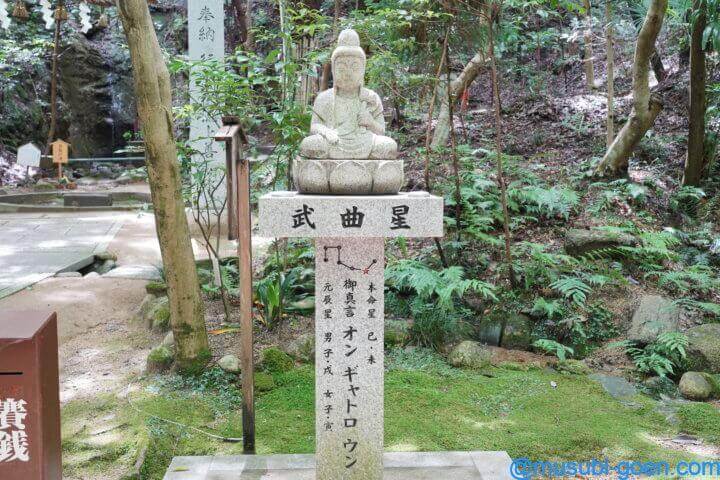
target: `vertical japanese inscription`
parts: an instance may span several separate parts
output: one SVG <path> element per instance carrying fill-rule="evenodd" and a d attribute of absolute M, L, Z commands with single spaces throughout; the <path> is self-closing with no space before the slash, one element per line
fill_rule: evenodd
<path fill-rule="evenodd" d="M 189 59 L 193 62 L 216 61 L 220 63 L 224 62 L 224 2 L 220 0 L 188 0 L 188 49 Z M 193 149 L 197 152 L 194 156 L 193 160 L 198 163 L 205 161 L 214 166 L 225 164 L 225 153 L 222 144 L 214 141 L 213 137 L 218 127 L 217 119 L 211 117 L 202 113 L 196 113 L 191 117 L 189 138 Z M 190 80 L 190 95 L 194 102 L 202 101 L 201 87 L 196 80 L 200 70 L 209 66 L 195 65 Z M 225 183 L 221 183 L 219 190 L 216 194 L 220 197 L 225 197 Z M 204 110 L 199 107 L 198 112 Z"/>
<path fill-rule="evenodd" d="M 384 297 L 383 293 L 384 243 L 383 238 L 318 238 L 316 242 L 316 386 L 317 480 L 382 480 L 383 426 L 383 400 L 384 360 L 383 351 Z"/>

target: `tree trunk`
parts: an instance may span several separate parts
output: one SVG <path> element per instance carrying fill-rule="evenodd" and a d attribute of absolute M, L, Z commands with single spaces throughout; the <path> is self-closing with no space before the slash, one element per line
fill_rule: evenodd
<path fill-rule="evenodd" d="M 614 30 L 612 22 L 612 0 L 606 0 L 605 7 L 606 36 L 607 78 L 607 112 L 606 125 L 607 135 L 606 148 L 610 148 L 614 140 L 615 135 L 614 130 L 614 39 Z"/>
<path fill-rule="evenodd" d="M 55 24 L 54 41 L 52 59 L 51 82 L 50 103 L 51 112 L 50 113 L 50 124 L 48 132 L 48 136 L 46 146 L 46 154 L 49 154 L 51 149 L 51 143 L 54 142 L 57 128 L 57 103 L 58 67 L 59 45 L 61 37 L 62 18 L 55 18 Z M 60 0 L 55 8 L 63 8 L 64 2 Z"/>
<path fill-rule="evenodd" d="M 704 0 L 693 0 L 693 10 L 699 13 L 692 24 L 691 33 L 690 60 L 690 102 L 689 125 L 688 146 L 683 181 L 683 185 L 699 186 L 705 166 L 705 153 L 706 75 L 706 65 L 703 41 L 703 35 L 706 25 L 706 6 Z"/>
<path fill-rule="evenodd" d="M 586 82 L 586 86 L 588 90 L 592 91 L 596 89 L 593 60 L 594 58 L 592 46 L 592 24 L 591 5 L 590 0 L 584 0 L 584 4 L 586 24 L 586 28 L 584 32 L 584 67 Z"/>
<path fill-rule="evenodd" d="M 205 327 L 204 308 L 190 238 L 190 234 L 181 194 L 181 181 L 173 128 L 171 90 L 170 77 L 157 38 L 146 0 L 118 0 L 117 5 L 127 39 L 132 62 L 138 113 L 143 126 L 146 148 L 148 174 L 155 214 L 156 226 L 168 289 L 172 328 L 176 345 L 176 364 L 182 371 L 198 371 L 210 358 L 208 339 Z"/>
<path fill-rule="evenodd" d="M 633 151 L 645 134 L 652 126 L 664 106 L 660 97 L 651 93 L 649 85 L 649 60 L 655 48 L 655 43 L 662 26 L 668 0 L 652 0 L 651 4 L 636 43 L 633 68 L 633 109 L 628 120 L 606 153 L 603 159 L 596 169 L 595 175 L 617 175 L 627 170 L 629 159 Z"/>
<path fill-rule="evenodd" d="M 653 46 L 653 51 L 650 57 L 650 62 L 653 72 L 658 83 L 664 81 L 667 76 L 667 74 L 660 54 L 657 50 L 657 46 Z M 643 20 L 639 13 L 637 9 L 631 7 L 630 14 L 636 24 L 640 25 Z M 682 53 L 681 56 L 682 59 Z"/>
<path fill-rule="evenodd" d="M 245 21 L 246 38 L 244 44 L 245 50 L 250 51 L 254 50 L 254 38 L 252 16 L 253 4 L 253 0 L 246 0 L 246 7 L 244 19 Z"/>
<path fill-rule="evenodd" d="M 481 50 L 468 62 L 458 77 L 449 84 L 450 94 L 440 96 L 441 100 L 441 108 L 435 128 L 431 145 L 433 149 L 445 146 L 450 134 L 450 111 L 448 99 L 454 103 L 456 103 L 464 90 L 468 88 L 477 77 L 481 68 L 488 62 L 484 54 Z"/>
<path fill-rule="evenodd" d="M 656 49 L 650 57 L 650 62 L 655 76 L 658 83 L 662 82 L 666 79 L 667 75 L 662 59 L 662 58 Z"/>
<path fill-rule="evenodd" d="M 489 2 L 486 7 L 489 32 L 488 31 L 489 54 L 491 65 L 491 71 L 493 91 L 493 98 L 495 122 L 495 133 L 497 161 L 497 168 L 498 182 L 501 192 L 501 200 L 503 215 L 503 229 L 505 244 L 505 254 L 508 271 L 508 278 L 512 287 L 516 288 L 516 281 L 514 271 L 512 252 L 512 239 L 510 229 L 510 220 L 507 197 L 507 186 L 504 173 L 502 151 L 503 147 L 502 136 L 502 127 L 500 95 L 497 62 L 495 57 L 494 36 L 494 26 L 493 9 Z"/>

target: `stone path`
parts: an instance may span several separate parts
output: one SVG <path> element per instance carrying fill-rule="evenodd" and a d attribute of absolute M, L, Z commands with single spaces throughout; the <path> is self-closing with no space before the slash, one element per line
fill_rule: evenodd
<path fill-rule="evenodd" d="M 286 455 L 250 456 L 227 456 L 175 457 L 163 480 L 315 480 L 315 464 L 314 455 Z M 384 454 L 384 480 L 510 480 L 511 457 L 505 452 L 435 452 L 429 453 L 407 452 L 390 452 Z"/>
<path fill-rule="evenodd" d="M 121 216 L 97 216 L 82 218 L 71 216 L 4 215 L 0 217 L 0 299 L 36 283 L 59 272 L 76 270 L 92 263 L 94 254 L 104 250 L 122 225 Z"/>

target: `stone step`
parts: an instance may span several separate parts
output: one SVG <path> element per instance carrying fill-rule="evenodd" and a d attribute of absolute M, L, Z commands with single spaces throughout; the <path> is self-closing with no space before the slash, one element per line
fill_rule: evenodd
<path fill-rule="evenodd" d="M 316 480 L 314 455 L 280 455 L 258 456 L 251 455 L 221 456 L 175 457 L 167 471 L 164 480 L 247 480 L 260 478 L 270 480 Z M 384 480 L 432 480 L 441 479 L 464 480 L 511 480 L 510 469 L 512 461 L 507 452 L 477 452 L 388 452 L 384 454 Z"/>

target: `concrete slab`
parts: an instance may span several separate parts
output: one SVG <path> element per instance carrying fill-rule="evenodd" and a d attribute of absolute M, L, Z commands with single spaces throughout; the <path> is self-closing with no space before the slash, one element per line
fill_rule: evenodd
<path fill-rule="evenodd" d="M 77 216 L 70 215 L 61 217 L 11 216 L 0 220 L 0 299 L 54 275 L 83 267 L 92 263 L 93 255 L 104 250 L 122 225 L 120 218 L 111 216 L 78 218 Z"/>
<path fill-rule="evenodd" d="M 384 454 L 383 462 L 385 467 L 384 480 L 432 480 L 441 479 L 464 480 L 511 480 L 510 471 L 511 459 L 506 452 L 389 452 Z M 270 456 L 175 457 L 163 480 L 315 480 L 315 455 L 272 455 Z"/>
<path fill-rule="evenodd" d="M 155 280 L 161 280 L 161 272 L 157 267 L 150 265 L 123 265 L 111 270 L 103 275 L 104 277 L 109 278 L 141 279 L 150 281 Z"/>

